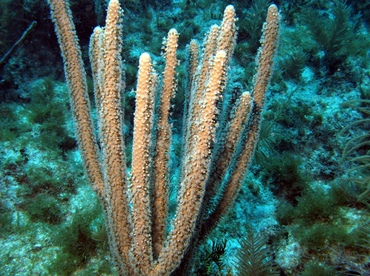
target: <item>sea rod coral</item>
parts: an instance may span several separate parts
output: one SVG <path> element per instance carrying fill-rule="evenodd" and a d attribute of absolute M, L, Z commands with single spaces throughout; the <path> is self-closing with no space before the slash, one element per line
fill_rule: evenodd
<path fill-rule="evenodd" d="M 230 209 L 240 188 L 256 145 L 261 125 L 265 94 L 270 80 L 278 40 L 280 15 L 275 5 L 270 5 L 263 29 L 262 45 L 258 54 L 258 65 L 251 93 L 245 91 L 230 109 L 229 120 L 222 119 L 219 110 L 225 89 L 230 62 L 236 41 L 237 28 L 234 6 L 226 6 L 221 26 L 213 25 L 206 38 L 201 56 L 198 43 L 194 40 L 190 43 L 189 77 L 190 83 L 187 88 L 183 137 L 183 153 L 181 165 L 181 176 L 177 207 L 173 220 L 168 223 L 169 156 L 171 141 L 170 107 L 176 88 L 176 53 L 179 33 L 173 28 L 169 32 L 165 44 L 165 58 L 166 62 L 161 85 L 159 76 L 154 70 L 150 54 L 144 53 L 140 56 L 136 96 L 131 172 L 127 173 L 123 130 L 123 117 L 122 96 L 124 85 L 122 74 L 122 41 L 123 13 L 118 0 L 110 0 L 105 28 L 96 27 L 91 37 L 90 50 L 98 123 L 97 136 L 94 129 L 86 82 L 86 75 L 68 1 L 49 0 L 51 12 L 63 57 L 71 104 L 76 126 L 77 138 L 87 175 L 104 208 L 110 248 L 121 274 L 136 275 L 168 275 L 177 269 L 181 273 L 185 273 L 189 258 L 195 247 Z"/>

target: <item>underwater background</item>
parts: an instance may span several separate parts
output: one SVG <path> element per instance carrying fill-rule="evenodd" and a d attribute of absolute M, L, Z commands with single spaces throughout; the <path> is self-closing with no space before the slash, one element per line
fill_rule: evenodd
<path fill-rule="evenodd" d="M 237 43 L 230 69 L 227 89 L 235 91 L 251 89 L 262 25 L 265 19 L 268 5 L 275 2 L 282 14 L 280 41 L 273 76 L 267 94 L 263 125 L 255 156 L 234 207 L 198 249 L 193 266 L 193 275 L 370 275 L 370 35 L 370 1 L 269 1 L 265 0 L 239 1 L 202 0 L 142 1 L 120 1 L 125 12 L 123 24 L 123 51 L 125 78 L 125 128 L 127 165 L 131 163 L 132 128 L 138 60 L 141 53 L 150 51 L 158 69 L 164 66 L 161 56 L 162 41 L 170 28 L 179 30 L 178 58 L 181 62 L 177 69 L 179 80 L 172 118 L 174 127 L 171 151 L 171 183 L 177 183 L 181 138 L 181 118 L 185 75 L 186 46 L 193 37 L 201 42 L 210 26 L 221 21 L 224 9 L 229 4 L 234 5 L 239 19 Z M 109 250 L 102 209 L 86 178 L 77 146 L 60 51 L 46 0 L 0 0 L 0 275 L 117 275 Z M 87 71 L 89 38 L 95 25 L 104 25 L 106 0 L 70 0 L 71 6 Z M 88 77 L 92 100 L 92 77 Z"/>

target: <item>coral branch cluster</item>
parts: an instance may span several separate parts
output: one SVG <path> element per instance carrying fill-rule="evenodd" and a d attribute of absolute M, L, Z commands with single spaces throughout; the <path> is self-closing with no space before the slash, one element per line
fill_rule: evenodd
<path fill-rule="evenodd" d="M 53 20 L 64 60 L 65 70 L 77 132 L 77 137 L 87 175 L 104 208 L 110 248 L 122 274 L 135 275 L 169 275 L 185 262 L 195 247 L 230 209 L 239 191 L 257 142 L 261 125 L 265 93 L 271 77 L 273 60 L 277 46 L 280 16 L 275 5 L 269 7 L 267 19 L 263 29 L 262 45 L 258 55 L 258 66 L 252 93 L 244 92 L 233 106 L 224 106 L 231 103 L 222 103 L 230 62 L 236 42 L 237 29 L 234 6 L 226 6 L 221 26 L 213 26 L 205 39 L 202 55 L 197 41 L 192 40 L 189 47 L 189 73 L 184 111 L 183 146 L 177 208 L 172 222 L 168 222 L 169 166 L 171 138 L 170 108 L 176 89 L 176 67 L 178 63 L 176 56 L 179 33 L 171 28 L 165 41 L 165 67 L 162 78 L 155 72 L 149 53 L 144 53 L 140 56 L 136 96 L 131 173 L 127 173 L 123 129 L 124 114 L 122 103 L 124 84 L 122 77 L 122 21 L 123 13 L 118 0 L 111 0 L 107 12 L 106 27 L 97 27 L 91 37 L 90 50 L 98 124 L 97 137 L 94 130 L 86 82 L 86 75 L 68 1 L 49 0 Z M 221 108 L 231 112 L 219 112 Z"/>

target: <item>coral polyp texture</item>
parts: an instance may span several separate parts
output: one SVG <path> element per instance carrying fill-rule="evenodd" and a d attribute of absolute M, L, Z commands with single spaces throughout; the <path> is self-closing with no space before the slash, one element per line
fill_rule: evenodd
<path fill-rule="evenodd" d="M 135 275 L 169 275 L 178 268 L 178 273 L 187 273 L 191 258 L 190 252 L 208 233 L 229 210 L 235 200 L 258 140 L 265 94 L 271 77 L 273 60 L 277 47 L 279 32 L 280 16 L 275 4 L 269 7 L 259 54 L 257 70 L 251 95 L 240 99 L 241 103 L 232 112 L 233 119 L 222 125 L 216 121 L 227 121 L 218 115 L 230 62 L 236 41 L 235 9 L 232 5 L 226 7 L 220 28 L 216 26 L 204 42 L 204 57 L 191 54 L 199 64 L 192 76 L 192 80 L 184 94 L 189 94 L 183 126 L 184 134 L 177 207 L 173 218 L 167 228 L 168 206 L 169 155 L 171 142 L 171 127 L 169 113 L 176 90 L 176 77 L 178 33 L 174 28 L 170 30 L 163 46 L 165 65 L 160 85 L 149 54 L 145 52 L 140 56 L 133 133 L 132 164 L 130 174 L 126 170 L 123 131 L 122 90 L 123 85 L 121 52 L 122 46 L 122 11 L 118 1 L 111 0 L 108 5 L 106 26 L 95 31 L 91 39 L 90 60 L 93 65 L 95 94 L 97 105 L 98 137 L 95 137 L 82 60 L 68 3 L 59 1 L 49 1 L 53 20 L 64 60 L 66 76 L 70 92 L 71 103 L 77 130 L 77 138 L 82 154 L 87 175 L 100 198 L 104 210 L 110 248 L 122 274 Z M 222 172 L 215 176 L 215 167 Z M 101 150 L 96 145 L 100 140 Z M 222 116 L 231 116 L 230 112 Z"/>

